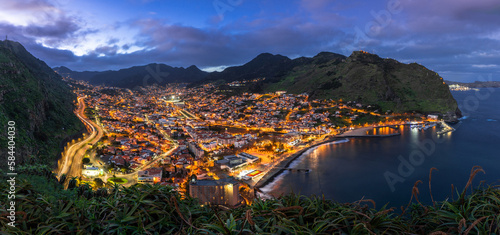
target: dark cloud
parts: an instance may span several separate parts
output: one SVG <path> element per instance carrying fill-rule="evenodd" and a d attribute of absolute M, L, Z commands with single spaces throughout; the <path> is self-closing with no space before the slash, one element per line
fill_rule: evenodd
<path fill-rule="evenodd" d="M 54 5 L 49 2 L 45 0 L 19 0 L 15 1 L 10 1 L 2 2 L 2 8 L 9 10 L 24 11 L 34 11 L 41 12 L 45 11 L 49 9 L 53 9 Z"/>
<path fill-rule="evenodd" d="M 96 48 L 92 53 L 98 56 L 112 56 L 117 54 L 118 46 L 114 45 L 116 46 L 105 46 Z"/>
<path fill-rule="evenodd" d="M 69 37 L 81 28 L 74 22 L 68 19 L 64 18 L 46 25 L 30 25 L 22 28 L 22 30 L 26 36 L 39 37 L 44 37 L 57 38 L 64 39 Z"/>
<path fill-rule="evenodd" d="M 202 29 L 168 23 L 156 20 L 139 20 L 133 24 L 141 29 L 141 35 L 148 35 L 144 45 L 162 52 L 159 59 L 178 64 L 188 65 L 193 63 L 202 67 L 244 63 L 263 52 L 278 53 L 289 55 L 294 55 L 321 51 L 325 49 L 325 45 L 334 40 L 343 33 L 330 27 L 303 21 L 293 17 L 276 20 L 259 19 L 248 22 L 240 22 L 238 27 L 252 30 L 242 30 L 238 31 L 228 30 L 232 25 L 219 29 Z"/>
<path fill-rule="evenodd" d="M 438 33 L 444 34 L 447 33 L 477 33 L 484 32 L 485 29 L 490 29 L 494 28 L 498 29 L 500 20 L 500 1 L 494 0 L 477 0 L 473 1 L 465 0 L 422 0 L 418 1 L 406 0 L 401 0 L 403 8 L 407 14 L 407 28 L 415 32 Z"/>

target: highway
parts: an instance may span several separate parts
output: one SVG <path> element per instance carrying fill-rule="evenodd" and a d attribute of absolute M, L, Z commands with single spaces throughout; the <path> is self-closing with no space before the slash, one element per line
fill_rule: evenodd
<path fill-rule="evenodd" d="M 78 109 L 74 112 L 77 116 L 85 125 L 87 129 L 90 134 L 84 139 L 69 146 L 65 152 L 63 152 L 63 156 L 59 163 L 57 175 L 59 179 L 62 174 L 66 174 L 68 178 L 81 176 L 82 170 L 82 160 L 84 156 L 87 149 L 92 145 L 98 142 L 101 138 L 103 134 L 102 128 L 87 118 L 84 113 L 85 108 L 84 97 L 78 97 Z"/>

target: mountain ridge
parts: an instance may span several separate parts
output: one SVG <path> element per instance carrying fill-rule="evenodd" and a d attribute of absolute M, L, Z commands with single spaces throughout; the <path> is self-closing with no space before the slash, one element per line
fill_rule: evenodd
<path fill-rule="evenodd" d="M 174 67 L 159 63 L 150 63 L 150 64 L 138 66 L 134 66 L 117 70 L 97 71 L 75 71 L 63 66 L 53 68 L 56 72 L 65 77 L 70 77 L 77 80 L 87 81 L 93 85 L 100 85 L 113 86 L 125 88 L 133 88 L 137 86 L 146 86 L 155 84 L 160 85 L 164 85 L 168 83 L 178 82 L 183 83 L 189 83 L 200 80 L 206 77 L 208 73 L 201 70 L 194 65 L 192 65 L 186 68 L 180 67 Z"/>

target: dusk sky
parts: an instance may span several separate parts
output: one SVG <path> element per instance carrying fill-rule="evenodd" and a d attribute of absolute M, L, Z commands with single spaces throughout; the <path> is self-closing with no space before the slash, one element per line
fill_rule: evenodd
<path fill-rule="evenodd" d="M 32 54 L 48 63 L 50 67 L 65 66 L 77 71 L 87 70 L 91 71 L 112 70 L 156 62 L 176 66 L 188 67 L 193 64 L 207 71 L 245 63 L 263 52 L 285 55 L 291 58 L 302 56 L 313 56 L 322 51 L 336 52 L 348 56 L 355 50 L 363 50 L 407 63 L 417 62 L 441 74 L 445 79 L 455 81 L 500 80 L 500 0 L 378 0 L 371 1 L 341 0 L 281 0 L 277 1 L 243 0 L 124 0 L 118 1 L 98 0 L 0 0 L 0 33 L 12 40 L 21 42 Z"/>

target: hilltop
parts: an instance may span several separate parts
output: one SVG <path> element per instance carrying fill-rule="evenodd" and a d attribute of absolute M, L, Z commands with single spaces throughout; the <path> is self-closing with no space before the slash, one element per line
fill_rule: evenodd
<path fill-rule="evenodd" d="M 0 121 L 2 128 L 7 128 L 7 121 L 14 121 L 16 130 L 16 157 L 17 163 L 37 163 L 46 164 L 50 162 L 55 163 L 56 158 L 60 155 L 63 140 L 82 130 L 83 126 L 73 113 L 75 96 L 71 91 L 69 86 L 63 81 L 61 77 L 42 61 L 30 54 L 20 43 L 6 40 L 0 42 Z M 3 130 L 0 134 L 0 156 L 7 156 L 7 132 Z M 7 162 L 1 161 L 0 166 L 3 166 Z"/>

